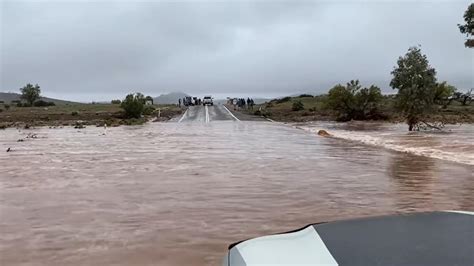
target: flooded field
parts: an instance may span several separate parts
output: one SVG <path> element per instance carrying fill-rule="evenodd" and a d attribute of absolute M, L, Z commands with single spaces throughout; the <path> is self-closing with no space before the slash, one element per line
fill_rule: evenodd
<path fill-rule="evenodd" d="M 449 127 L 445 133 L 407 133 L 405 125 L 369 124 L 325 124 L 283 125 L 279 123 L 217 121 L 210 123 L 153 123 L 142 126 L 111 128 L 105 133 L 103 128 L 90 127 L 80 130 L 71 128 L 22 130 L 8 129 L 0 132 L 0 265 L 219 265 L 229 244 L 247 238 L 295 229 L 310 223 L 364 216 L 420 211 L 453 209 L 474 210 L 474 161 L 473 126 Z M 313 133 L 322 127 L 338 138 L 323 138 Z M 37 138 L 25 138 L 28 133 L 36 133 Z M 4 152 L 11 146 L 12 152 Z"/>

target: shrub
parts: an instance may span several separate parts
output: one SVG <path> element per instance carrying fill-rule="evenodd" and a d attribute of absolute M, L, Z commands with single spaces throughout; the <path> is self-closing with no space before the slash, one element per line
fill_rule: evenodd
<path fill-rule="evenodd" d="M 307 94 L 302 94 L 298 97 L 303 98 L 313 98 L 313 95 Z"/>
<path fill-rule="evenodd" d="M 44 107 L 51 106 L 55 106 L 55 103 L 53 102 L 49 102 L 42 100 L 41 100 L 34 102 L 34 104 L 33 105 L 37 107 Z"/>
<path fill-rule="evenodd" d="M 152 115 L 154 113 L 155 109 L 155 107 L 151 106 L 145 106 L 143 110 L 143 115 Z"/>
<path fill-rule="evenodd" d="M 125 112 L 126 117 L 131 118 L 140 118 L 143 113 L 144 109 L 144 98 L 143 94 L 139 93 L 134 93 L 136 94 L 128 94 L 121 104 L 121 108 L 123 108 Z"/>
<path fill-rule="evenodd" d="M 0 113 L 4 111 L 4 110 L 0 108 Z"/>
<path fill-rule="evenodd" d="M 74 111 L 70 113 L 72 114 L 70 115 L 74 116 L 78 116 L 80 114 L 76 111 Z"/>
<path fill-rule="evenodd" d="M 358 80 L 352 80 L 345 86 L 337 85 L 330 90 L 327 98 L 325 101 L 326 107 L 338 113 L 338 121 L 347 121 L 352 119 L 359 120 L 364 120 L 377 113 L 378 106 L 382 98 L 381 92 L 379 88 L 373 85 L 369 88 L 362 88 Z"/>
<path fill-rule="evenodd" d="M 292 111 L 299 111 L 304 110 L 304 105 L 301 101 L 297 101 L 293 103 L 292 107 Z"/>
<path fill-rule="evenodd" d="M 4 106 L 5 110 L 9 110 L 10 109 L 10 105 L 6 104 Z"/>
<path fill-rule="evenodd" d="M 121 104 L 121 100 L 115 99 L 117 100 L 113 100 L 112 99 L 111 104 Z"/>

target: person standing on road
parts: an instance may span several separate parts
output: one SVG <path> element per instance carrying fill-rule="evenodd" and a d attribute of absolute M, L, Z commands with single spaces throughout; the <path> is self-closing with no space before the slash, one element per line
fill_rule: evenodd
<path fill-rule="evenodd" d="M 181 99 L 179 99 L 178 104 L 179 107 L 181 107 Z"/>

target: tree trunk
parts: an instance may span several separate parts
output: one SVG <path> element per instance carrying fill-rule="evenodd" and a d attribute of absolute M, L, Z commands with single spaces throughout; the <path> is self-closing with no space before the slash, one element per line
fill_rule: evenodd
<path fill-rule="evenodd" d="M 414 117 L 408 117 L 407 119 L 407 123 L 409 126 L 409 131 L 413 131 L 415 127 L 418 122 L 418 119 Z"/>

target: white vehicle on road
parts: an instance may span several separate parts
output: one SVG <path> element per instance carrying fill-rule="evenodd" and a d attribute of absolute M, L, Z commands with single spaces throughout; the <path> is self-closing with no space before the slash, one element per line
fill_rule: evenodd
<path fill-rule="evenodd" d="M 213 101 L 211 96 L 205 96 L 203 99 L 202 104 L 203 102 L 203 106 L 208 105 L 214 106 L 213 105 Z"/>

